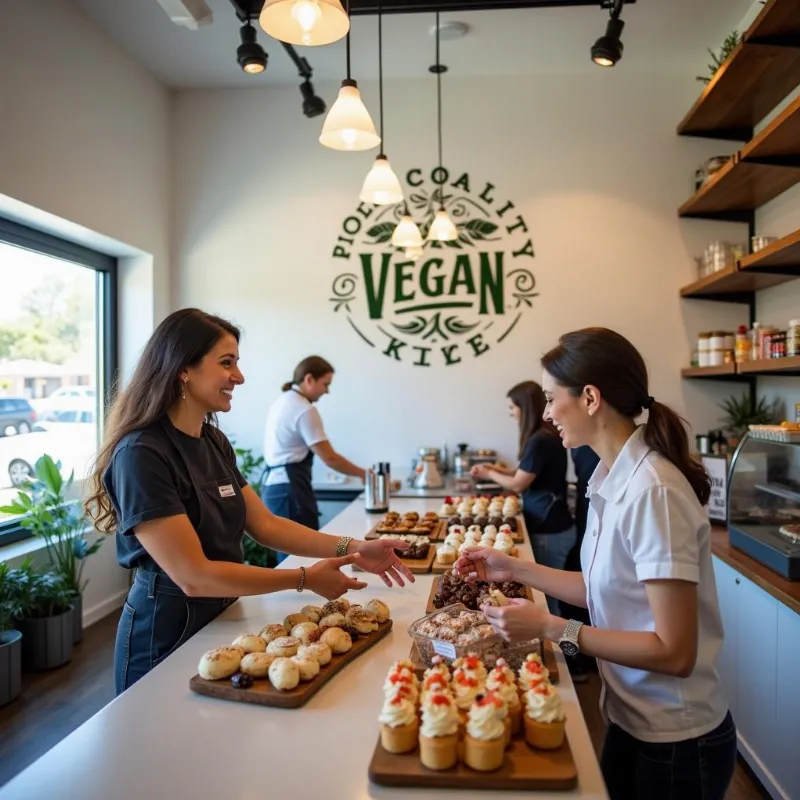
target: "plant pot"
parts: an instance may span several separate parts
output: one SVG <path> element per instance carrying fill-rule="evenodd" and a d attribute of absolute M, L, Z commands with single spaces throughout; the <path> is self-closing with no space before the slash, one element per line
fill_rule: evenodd
<path fill-rule="evenodd" d="M 18 697 L 21 691 L 21 674 L 22 634 L 15 630 L 0 631 L 0 708 Z"/>
<path fill-rule="evenodd" d="M 22 620 L 18 623 L 19 630 L 23 634 L 22 663 L 24 671 L 41 671 L 61 666 L 71 661 L 73 645 L 73 609 L 71 605 L 65 612 L 54 616 L 42 618 L 30 618 Z"/>
<path fill-rule="evenodd" d="M 83 616 L 83 599 L 82 594 L 77 594 L 71 599 L 73 610 L 73 644 L 77 644 L 81 642 L 83 638 L 83 624 L 82 620 Z"/>

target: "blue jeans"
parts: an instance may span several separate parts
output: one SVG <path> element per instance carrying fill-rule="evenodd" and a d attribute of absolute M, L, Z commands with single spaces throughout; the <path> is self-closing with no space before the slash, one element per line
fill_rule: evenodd
<path fill-rule="evenodd" d="M 701 737 L 673 743 L 651 743 L 640 741 L 612 723 L 608 728 L 601 758 L 601 768 L 611 800 L 723 800 L 734 771 L 737 749 L 736 727 L 729 712 L 725 719 L 716 729 Z"/>
<path fill-rule="evenodd" d="M 565 569 L 567 558 L 576 541 L 576 528 L 573 526 L 567 530 L 559 533 L 548 533 L 530 534 L 531 544 L 536 562 L 541 565 L 557 569 Z M 550 612 L 557 615 L 561 615 L 560 601 L 548 596 L 547 601 Z"/>

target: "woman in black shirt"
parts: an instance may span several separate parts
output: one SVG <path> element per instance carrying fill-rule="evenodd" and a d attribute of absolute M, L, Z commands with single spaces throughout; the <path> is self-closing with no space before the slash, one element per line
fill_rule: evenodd
<path fill-rule="evenodd" d="M 404 543 L 394 539 L 369 542 L 327 535 L 271 514 L 238 470 L 232 445 L 216 425 L 216 413 L 230 411 L 234 391 L 245 381 L 239 366 L 239 329 L 227 321 L 195 309 L 182 309 L 168 316 L 152 334 L 129 383 L 118 395 L 107 421 L 105 441 L 98 456 L 86 509 L 100 531 L 116 534 L 118 563 L 136 572 L 122 612 L 115 645 L 115 680 L 118 694 L 144 676 L 240 596 L 307 589 L 329 599 L 368 585 L 341 573 L 340 567 L 354 562 L 367 571 L 380 575 L 386 585 L 415 580 L 395 555 L 394 547 L 405 549 Z M 297 569 L 268 569 L 243 564 L 242 542 L 245 532 L 261 544 L 283 552 L 320 559 L 310 566 Z"/>
<path fill-rule="evenodd" d="M 567 455 L 556 429 L 543 418 L 546 400 L 540 385 L 532 380 L 515 385 L 508 393 L 509 413 L 519 424 L 519 464 L 516 470 L 486 465 L 476 465 L 472 470 L 473 477 L 495 481 L 505 489 L 522 495 L 523 514 L 530 537 L 536 563 L 563 570 L 569 553 L 576 541 L 576 530 L 566 502 L 567 484 Z M 553 614 L 559 612 L 558 601 L 548 597 L 548 604 Z"/>

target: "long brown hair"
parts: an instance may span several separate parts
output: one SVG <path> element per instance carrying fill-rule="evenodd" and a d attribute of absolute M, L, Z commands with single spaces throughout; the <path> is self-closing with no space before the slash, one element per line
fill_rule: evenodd
<path fill-rule="evenodd" d="M 691 458 L 685 421 L 669 407 L 649 396 L 647 370 L 642 356 L 630 342 L 618 333 L 605 328 L 587 328 L 563 335 L 557 346 L 544 355 L 541 361 L 543 367 L 559 385 L 566 387 L 573 396 L 579 396 L 587 385 L 597 386 L 605 401 L 620 414 L 633 420 L 648 408 L 649 413 L 644 432 L 644 442 L 652 449 L 674 464 L 687 479 L 701 504 L 706 505 L 710 495 L 710 479 L 704 467 Z"/>
<path fill-rule="evenodd" d="M 530 437 L 539 430 L 544 429 L 551 433 L 555 434 L 555 429 L 549 421 L 544 420 L 543 416 L 546 405 L 546 398 L 541 386 L 533 381 L 524 381 L 512 387 L 506 395 L 520 410 L 519 429 L 519 456 L 521 457 L 526 443 Z"/>
<path fill-rule="evenodd" d="M 304 379 L 307 374 L 311 374 L 312 378 L 317 380 L 325 375 L 334 373 L 334 369 L 330 363 L 320 356 L 313 355 L 305 358 L 295 367 L 292 380 L 283 384 L 282 391 L 287 391 L 291 389 L 293 385 L 299 385 Z"/>
<path fill-rule="evenodd" d="M 109 465 L 115 449 L 120 441 L 130 433 L 150 426 L 162 417 L 181 397 L 181 384 L 179 373 L 187 367 L 195 367 L 226 333 L 240 341 L 240 330 L 230 322 L 195 308 L 185 308 L 172 313 L 161 322 L 149 339 L 129 383 L 117 396 L 107 418 L 104 441 L 95 461 L 90 484 L 91 493 L 84 503 L 85 513 L 94 520 L 95 527 L 102 532 L 109 533 L 115 531 L 118 519 L 102 482 L 103 474 Z M 216 425 L 215 414 L 208 414 L 205 422 Z"/>

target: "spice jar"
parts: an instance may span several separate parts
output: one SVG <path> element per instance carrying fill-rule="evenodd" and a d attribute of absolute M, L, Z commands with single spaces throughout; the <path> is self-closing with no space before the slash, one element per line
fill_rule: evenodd
<path fill-rule="evenodd" d="M 710 366 L 710 345 L 711 333 L 700 333 L 698 336 L 697 346 L 698 358 L 698 367 L 706 367 Z"/>
<path fill-rule="evenodd" d="M 787 355 L 791 357 L 800 356 L 800 319 L 794 319 L 789 322 L 787 333 L 786 347 Z"/>
<path fill-rule="evenodd" d="M 779 331 L 771 335 L 771 358 L 782 358 L 786 357 L 786 332 L 782 331 Z"/>

